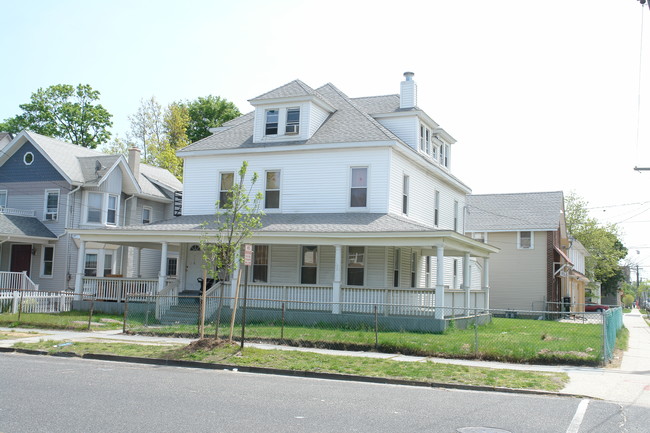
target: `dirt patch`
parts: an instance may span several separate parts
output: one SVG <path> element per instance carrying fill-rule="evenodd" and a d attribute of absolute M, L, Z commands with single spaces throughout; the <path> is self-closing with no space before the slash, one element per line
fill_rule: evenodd
<path fill-rule="evenodd" d="M 580 358 L 590 358 L 591 356 L 587 351 L 583 352 L 575 351 L 552 351 L 547 349 L 543 349 L 538 352 L 538 354 L 548 356 L 548 355 L 562 357 L 568 355 L 574 356 Z M 591 348 L 587 348 L 588 351 Z M 594 351 L 592 349 L 589 351 Z"/>
<path fill-rule="evenodd" d="M 41 336 L 45 334 L 33 333 L 17 332 L 13 332 L 9 331 L 11 332 L 0 332 L 0 340 L 3 339 L 12 339 L 10 340 L 17 339 L 35 337 Z"/>
<path fill-rule="evenodd" d="M 239 345 L 233 343 L 229 343 L 227 340 L 210 338 L 204 338 L 192 342 L 188 345 L 181 349 L 183 352 L 192 353 L 200 350 L 207 351 L 212 350 L 218 348 L 231 347 L 235 347 Z"/>
<path fill-rule="evenodd" d="M 73 321 L 72 323 L 75 324 L 86 325 L 89 323 L 86 321 Z M 105 326 L 105 323 L 95 322 L 91 322 L 91 326 Z"/>

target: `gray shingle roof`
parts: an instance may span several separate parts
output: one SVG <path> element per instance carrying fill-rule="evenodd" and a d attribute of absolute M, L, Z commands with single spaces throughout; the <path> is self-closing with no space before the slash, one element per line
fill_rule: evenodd
<path fill-rule="evenodd" d="M 564 210 L 563 191 L 551 192 L 472 195 L 467 197 L 467 202 L 468 211 L 466 225 L 466 230 L 470 232 L 475 231 L 538 230 L 556 230 L 560 227 L 560 223 Z"/>
<path fill-rule="evenodd" d="M 41 221 L 34 217 L 29 217 L 12 215 L 0 214 L 0 236 L 10 236 L 27 237 L 48 238 L 55 239 L 57 238 Z"/>
<path fill-rule="evenodd" d="M 266 143 L 253 143 L 254 115 L 250 113 L 223 125 L 229 128 L 218 131 L 213 134 L 184 148 L 181 152 L 279 146 L 290 146 L 335 143 L 385 141 L 392 140 L 401 141 L 400 139 L 374 119 L 364 107 L 364 103 L 358 104 L 334 86 L 328 83 L 314 91 L 316 95 L 329 104 L 336 110 L 314 134 L 308 140 Z"/>
<path fill-rule="evenodd" d="M 378 233 L 401 232 L 428 232 L 435 231 L 432 227 L 416 223 L 392 214 L 364 213 L 301 213 L 299 214 L 267 214 L 262 217 L 262 227 L 258 232 L 271 232 L 334 233 Z M 185 231 L 203 231 L 202 222 L 214 221 L 214 215 L 188 215 L 144 225 L 109 228 L 107 230 L 157 231 L 161 230 L 178 232 Z"/>
<path fill-rule="evenodd" d="M 250 100 L 251 101 L 258 101 L 270 99 L 305 96 L 315 96 L 316 92 L 309 86 L 299 80 L 294 80 L 284 85 L 265 93 Z"/>

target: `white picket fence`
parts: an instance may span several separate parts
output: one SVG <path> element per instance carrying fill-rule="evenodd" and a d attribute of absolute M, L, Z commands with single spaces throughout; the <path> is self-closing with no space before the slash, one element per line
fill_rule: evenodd
<path fill-rule="evenodd" d="M 74 294 L 70 292 L 53 292 L 31 291 L 22 291 L 0 290 L 0 313 L 9 313 L 16 314 L 20 311 L 23 313 L 56 313 L 70 311 Z"/>

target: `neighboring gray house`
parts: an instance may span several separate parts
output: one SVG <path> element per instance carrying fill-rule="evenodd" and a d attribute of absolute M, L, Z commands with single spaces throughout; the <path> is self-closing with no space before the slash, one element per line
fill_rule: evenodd
<path fill-rule="evenodd" d="M 5 145 L 0 156 L 0 271 L 25 272 L 41 290 L 62 290 L 74 287 L 79 241 L 67 233 L 66 229 L 115 227 L 147 223 L 170 218 L 173 214 L 174 192 L 182 189 L 182 185 L 169 171 L 140 163 L 139 149 L 131 149 L 128 159 L 121 155 L 110 155 L 24 130 Z M 157 277 L 161 252 L 93 243 L 86 245 L 83 267 L 85 276 L 100 277 L 111 275 Z"/>
<path fill-rule="evenodd" d="M 470 195 L 467 199 L 466 233 L 475 239 L 500 248 L 500 253 L 492 256 L 490 266 L 490 307 L 496 309 L 537 310 L 556 309 L 564 296 L 572 296 L 572 302 L 584 303 L 584 266 L 579 269 L 583 272 L 579 276 L 567 254 L 570 244 L 566 229 L 563 192 L 556 191 L 531 193 Z"/>

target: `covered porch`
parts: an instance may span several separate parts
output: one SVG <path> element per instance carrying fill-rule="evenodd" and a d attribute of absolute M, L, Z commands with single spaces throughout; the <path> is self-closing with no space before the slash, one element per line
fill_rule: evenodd
<path fill-rule="evenodd" d="M 289 301 L 294 309 L 325 312 L 332 314 L 371 313 L 378 308 L 379 314 L 424 315 L 441 319 L 472 314 L 489 308 L 489 255 L 499 249 L 454 232 L 436 230 L 390 215 L 362 214 L 350 221 L 352 214 L 316 215 L 276 215 L 263 217 L 264 227 L 256 232 L 248 242 L 254 246 L 254 257 L 251 266 L 236 271 L 224 285 L 227 306 L 235 295 L 238 272 L 248 272 L 248 307 L 262 308 L 278 301 Z M 202 272 L 202 254 L 200 250 L 201 224 L 212 216 L 191 216 L 139 227 L 125 227 L 99 231 L 77 230 L 73 233 L 79 237 L 79 264 L 83 262 L 85 243 L 94 242 L 125 246 L 134 250 L 153 249 L 161 253 L 156 279 L 84 277 L 81 264 L 77 270 L 75 291 L 80 297 L 87 293 L 98 293 L 103 286 L 103 299 L 119 301 L 134 290 L 143 295 L 158 295 L 171 305 L 179 294 L 198 294 Z M 157 308 L 157 315 L 163 314 L 168 307 Z M 211 296 L 220 285 L 211 287 Z M 176 269 L 170 269 L 170 263 L 176 263 Z M 170 251 L 175 255 L 173 260 L 169 260 Z M 138 259 L 132 263 L 139 267 Z"/>

